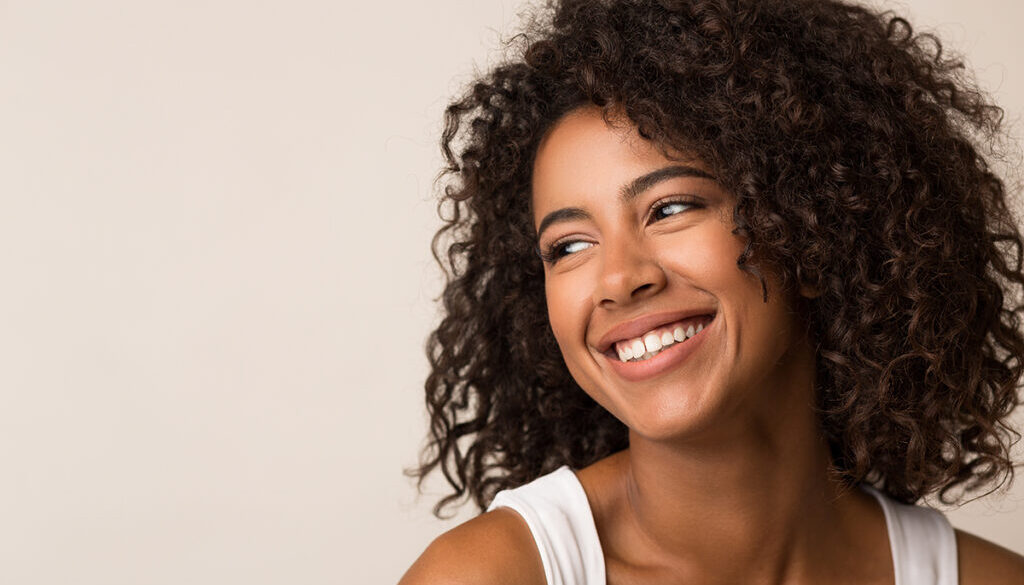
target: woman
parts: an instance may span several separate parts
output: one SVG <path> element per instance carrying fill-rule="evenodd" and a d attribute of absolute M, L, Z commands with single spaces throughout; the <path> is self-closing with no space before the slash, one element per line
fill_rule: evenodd
<path fill-rule="evenodd" d="M 467 494 L 486 512 L 438 538 L 407 573 L 401 583 L 634 584 L 691 583 L 1008 583 L 1024 583 L 1024 557 L 950 527 L 940 512 L 909 505 L 933 492 L 949 503 L 1012 479 L 1007 418 L 1017 403 L 1024 339 L 1019 328 L 1022 242 L 1001 180 L 989 169 L 981 149 L 998 137 L 1002 112 L 962 79 L 960 62 L 944 57 L 936 38 L 914 34 L 905 20 L 829 0 L 564 0 L 519 38 L 521 54 L 477 81 L 463 99 L 449 106 L 443 144 L 450 178 L 441 209 L 447 223 L 434 241 L 449 270 L 444 319 L 428 344 L 433 370 L 426 384 L 432 440 L 417 476 L 440 468 L 455 490 L 435 511 Z"/>

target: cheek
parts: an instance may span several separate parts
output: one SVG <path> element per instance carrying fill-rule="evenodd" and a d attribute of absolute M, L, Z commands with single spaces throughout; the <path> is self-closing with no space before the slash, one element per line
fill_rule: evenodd
<path fill-rule="evenodd" d="M 592 295 L 582 274 L 583 270 L 577 269 L 571 274 L 558 275 L 554 278 L 546 280 L 545 287 L 546 298 L 548 305 L 548 318 L 562 357 L 570 376 L 580 387 L 586 393 L 603 407 L 614 413 L 591 369 L 587 364 L 591 357 L 585 341 L 590 312 L 590 304 Z"/>
<path fill-rule="evenodd" d="M 570 352 L 574 340 L 582 338 L 582 333 L 579 326 L 581 301 L 579 286 L 573 286 L 573 280 L 563 275 L 547 278 L 545 284 L 545 291 L 548 310 L 548 319 L 557 342 L 564 356 Z"/>
<path fill-rule="evenodd" d="M 548 305 L 548 319 L 565 365 L 573 379 L 584 389 L 593 388 L 589 363 L 592 359 L 586 340 L 591 312 L 592 288 L 592 276 L 585 266 L 580 266 L 567 273 L 550 275 L 545 280 L 545 292 Z"/>
<path fill-rule="evenodd" d="M 735 288 L 746 274 L 738 268 L 736 261 L 743 250 L 744 244 L 739 238 L 730 233 L 730 228 L 725 225 L 710 222 L 699 227 L 681 232 L 673 237 L 667 238 L 660 247 L 659 260 L 661 264 L 672 272 L 686 277 L 695 286 L 709 292 L 736 292 Z"/>

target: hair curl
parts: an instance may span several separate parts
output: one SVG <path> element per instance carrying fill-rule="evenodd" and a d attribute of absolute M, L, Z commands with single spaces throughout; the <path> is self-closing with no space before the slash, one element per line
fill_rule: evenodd
<path fill-rule="evenodd" d="M 426 344 L 432 370 L 425 384 L 431 437 L 411 475 L 423 479 L 438 466 L 454 490 L 435 505 L 434 514 L 468 494 L 482 510 L 499 489 L 518 486 L 565 464 L 578 469 L 628 446 L 627 428 L 580 390 L 567 371 L 547 321 L 542 265 L 536 254 L 529 195 L 533 156 L 544 133 L 563 115 L 584 104 L 625 113 L 643 137 L 675 151 L 696 153 L 737 198 L 734 232 L 748 243 L 737 265 L 757 274 L 756 265 L 779 267 L 784 291 L 807 285 L 822 294 L 803 306 L 817 350 L 818 409 L 837 473 L 849 485 L 866 482 L 907 503 L 937 491 L 947 504 L 991 482 L 1013 480 L 1010 446 L 1019 438 L 1006 419 L 1018 402 L 1024 340 L 1020 331 L 1023 244 L 1002 182 L 980 151 L 1000 134 L 1003 113 L 965 75 L 961 60 L 944 56 L 941 42 L 931 34 L 915 34 L 906 19 L 833 0 L 567 0 L 553 3 L 509 44 L 516 55 L 479 78 L 446 111 L 441 147 L 447 163 L 439 211 L 443 220 L 432 247 L 446 274 L 442 320 Z"/>

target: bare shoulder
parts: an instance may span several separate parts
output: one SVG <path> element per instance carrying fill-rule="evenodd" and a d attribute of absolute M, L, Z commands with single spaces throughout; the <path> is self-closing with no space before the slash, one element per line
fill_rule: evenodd
<path fill-rule="evenodd" d="M 1024 557 L 989 541 L 958 529 L 956 533 L 960 585 L 1018 585 L 1024 582 Z"/>
<path fill-rule="evenodd" d="M 508 508 L 498 508 L 470 520 L 437 537 L 407 571 L 398 585 L 545 585 L 546 581 L 540 556 L 525 520 L 516 512 Z"/>

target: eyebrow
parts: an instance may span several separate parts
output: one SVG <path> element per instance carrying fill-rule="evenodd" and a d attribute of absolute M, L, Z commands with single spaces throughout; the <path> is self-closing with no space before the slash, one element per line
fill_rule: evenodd
<path fill-rule="evenodd" d="M 669 179 L 681 177 L 695 177 L 716 180 L 714 176 L 698 168 L 686 165 L 672 165 L 642 175 L 634 179 L 620 189 L 620 199 L 625 202 L 629 202 L 644 192 L 661 182 Z M 541 221 L 537 230 L 538 240 L 545 230 L 553 224 L 565 221 L 584 219 L 588 219 L 592 216 L 583 209 L 576 207 L 569 207 L 556 210 L 546 215 Z"/>

